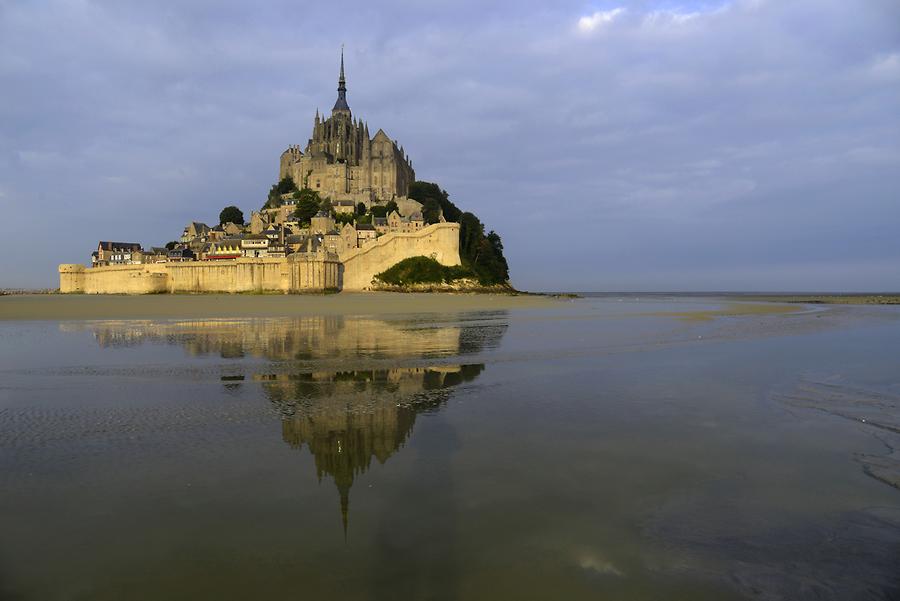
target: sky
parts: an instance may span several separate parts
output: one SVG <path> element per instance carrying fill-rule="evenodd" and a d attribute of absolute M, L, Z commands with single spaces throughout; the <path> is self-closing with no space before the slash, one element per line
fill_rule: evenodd
<path fill-rule="evenodd" d="M 221 208 L 235 203 L 247 216 L 262 205 L 278 174 L 279 154 L 291 144 L 306 145 L 316 109 L 328 111 L 335 100 L 341 43 L 346 49 L 348 100 L 353 113 L 400 142 L 411 157 L 418 179 L 437 182 L 458 206 L 475 213 L 503 238 L 514 286 L 527 290 L 900 291 L 900 3 L 895 0 L 738 0 L 714 2 L 515 0 L 487 3 L 480 0 L 296 2 L 49 0 L 38 2 L 0 0 L 0 210 L 7 226 L 0 240 L 0 287 L 56 287 L 58 263 L 87 262 L 99 239 L 158 245 L 177 238 L 190 220 L 216 223 Z"/>

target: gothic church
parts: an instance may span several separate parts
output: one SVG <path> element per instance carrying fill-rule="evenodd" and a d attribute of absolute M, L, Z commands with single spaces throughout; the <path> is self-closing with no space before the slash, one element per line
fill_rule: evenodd
<path fill-rule="evenodd" d="M 368 124 L 353 117 L 346 98 L 346 84 L 342 51 L 337 100 L 329 118 L 321 118 L 317 109 L 311 137 L 303 151 L 299 145 L 290 146 L 281 156 L 279 179 L 289 175 L 299 187 L 307 187 L 334 201 L 351 200 L 369 205 L 373 202 L 384 202 L 405 198 L 416 174 L 402 148 L 381 129 L 370 139 Z"/>

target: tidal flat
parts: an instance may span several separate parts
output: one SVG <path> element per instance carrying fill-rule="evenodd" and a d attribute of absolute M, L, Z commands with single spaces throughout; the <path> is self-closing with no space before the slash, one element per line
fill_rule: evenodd
<path fill-rule="evenodd" d="M 378 292 L 363 293 L 343 292 L 338 294 L 310 294 L 296 295 L 274 294 L 178 294 L 142 295 L 23 294 L 0 297 L 0 320 L 138 319 L 151 318 L 167 319 L 176 318 L 261 317 L 307 315 L 322 315 L 409 314 L 425 312 L 480 311 L 496 309 L 511 309 L 546 306 L 553 302 L 552 298 L 535 295 L 495 294 L 445 294 Z"/>
<path fill-rule="evenodd" d="M 524 296 L 342 294 L 323 296 L 4 297 L 0 309 L 0 600 L 49 600 L 338 598 L 343 599 L 710 599 L 897 599 L 900 591 L 900 306 L 778 305 L 724 299 L 603 295 L 564 300 Z"/>

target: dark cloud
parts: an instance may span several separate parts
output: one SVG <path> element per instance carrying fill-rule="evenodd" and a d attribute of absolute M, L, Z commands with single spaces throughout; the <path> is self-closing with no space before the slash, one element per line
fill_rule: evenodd
<path fill-rule="evenodd" d="M 84 261 L 96 239 L 128 239 L 154 245 L 175 238 L 190 219 L 212 220 L 224 204 L 258 207 L 277 174 L 277 157 L 288 144 L 305 142 L 315 108 L 328 109 L 333 101 L 338 47 L 346 42 L 350 101 L 355 113 L 404 143 L 421 178 L 439 182 L 504 236 L 517 286 L 549 289 L 900 289 L 900 115 L 900 5 L 891 0 L 851 3 L 834 0 L 739 0 L 729 3 L 604 2 L 600 4 L 454 1 L 319 4 L 190 2 L 157 3 L 69 1 L 0 4 L 0 205 L 10 227 L 0 241 L 4 261 L 0 286 L 53 285 L 58 262 Z"/>

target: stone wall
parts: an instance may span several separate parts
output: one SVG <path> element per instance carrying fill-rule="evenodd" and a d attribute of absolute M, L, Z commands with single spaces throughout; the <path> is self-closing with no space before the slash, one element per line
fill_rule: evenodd
<path fill-rule="evenodd" d="M 417 232 L 411 233 L 388 233 L 360 248 L 352 249 L 340 256 L 344 267 L 342 289 L 347 290 L 370 290 L 372 281 L 375 275 L 384 271 L 404 259 L 416 256 L 430 256 L 443 265 L 451 266 L 460 264 L 459 247 L 460 226 L 456 223 L 439 223 L 428 226 Z"/>
<path fill-rule="evenodd" d="M 318 256 L 283 259 L 240 259 L 232 261 L 212 261 L 113 266 L 87 268 L 82 265 L 60 265 L 60 291 L 64 293 L 113 294 L 187 293 L 228 292 L 295 292 L 335 290 L 340 288 L 341 265 L 335 259 Z"/>
<path fill-rule="evenodd" d="M 110 294 L 142 294 L 172 292 L 222 292 L 226 293 L 249 292 L 294 292 L 336 290 L 369 290 L 374 276 L 406 258 L 417 256 L 431 256 L 444 265 L 459 265 L 459 225 L 455 223 L 438 223 L 413 233 L 388 233 L 362 247 L 349 250 L 338 259 L 335 255 L 309 254 L 292 255 L 288 258 L 245 258 L 233 260 L 110 266 L 88 268 L 82 265 L 63 264 L 59 266 L 60 291 L 65 293 Z"/>

